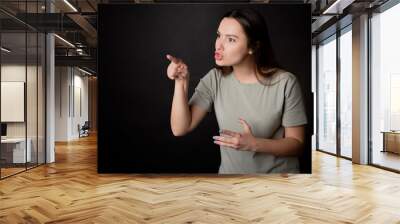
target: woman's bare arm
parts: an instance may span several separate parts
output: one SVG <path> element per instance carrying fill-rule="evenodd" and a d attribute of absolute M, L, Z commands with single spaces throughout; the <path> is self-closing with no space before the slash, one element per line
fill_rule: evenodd
<path fill-rule="evenodd" d="M 285 134 L 284 138 L 280 139 L 268 139 L 258 138 L 254 141 L 253 150 L 259 152 L 264 152 L 272 154 L 278 156 L 297 156 L 301 155 L 304 149 L 305 130 L 304 126 L 298 126 L 294 127 L 285 127 Z"/>
<path fill-rule="evenodd" d="M 175 136 L 182 136 L 193 130 L 200 122 L 208 112 L 203 109 L 195 105 L 191 106 L 188 105 L 188 96 L 189 74 L 187 66 L 183 62 L 183 61 L 168 54 L 167 57 L 171 62 L 167 70 L 168 77 L 173 80 L 175 80 L 175 86 L 173 99 L 172 103 L 171 114 L 171 118 L 170 122 L 172 131 Z"/>

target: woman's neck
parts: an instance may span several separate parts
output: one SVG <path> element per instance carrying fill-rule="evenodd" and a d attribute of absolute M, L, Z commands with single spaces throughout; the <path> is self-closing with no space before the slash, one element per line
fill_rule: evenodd
<path fill-rule="evenodd" d="M 242 83 L 254 83 L 258 82 L 258 80 L 256 74 L 256 68 L 254 64 L 254 60 L 251 59 L 253 58 L 247 57 L 246 59 L 239 64 L 233 66 L 233 73 L 238 80 Z"/>

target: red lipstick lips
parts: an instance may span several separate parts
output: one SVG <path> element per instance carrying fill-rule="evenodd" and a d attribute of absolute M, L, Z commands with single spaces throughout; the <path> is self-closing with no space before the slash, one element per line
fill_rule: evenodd
<path fill-rule="evenodd" d="M 214 58 L 217 60 L 222 60 L 222 55 L 220 53 L 216 52 L 215 53 Z"/>

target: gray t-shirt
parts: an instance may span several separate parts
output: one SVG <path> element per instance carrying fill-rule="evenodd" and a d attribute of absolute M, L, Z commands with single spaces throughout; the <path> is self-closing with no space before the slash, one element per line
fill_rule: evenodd
<path fill-rule="evenodd" d="M 235 77 L 233 73 L 223 76 L 221 72 L 214 68 L 209 71 L 200 81 L 194 93 L 189 102 L 189 105 L 197 105 L 210 113 L 213 103 L 218 124 L 220 129 L 225 129 L 237 132 L 243 132 L 243 127 L 238 121 L 239 117 L 243 118 L 250 125 L 253 135 L 258 138 L 277 139 L 282 138 L 284 134 L 284 127 L 303 125 L 307 122 L 300 86 L 295 76 L 288 72 L 281 70 L 266 80 L 267 86 L 260 83 L 242 83 Z M 225 174 L 266 173 L 299 173 L 299 163 L 297 157 L 278 157 L 267 153 L 244 151 L 228 148 L 221 146 L 221 164 L 218 173 Z"/>

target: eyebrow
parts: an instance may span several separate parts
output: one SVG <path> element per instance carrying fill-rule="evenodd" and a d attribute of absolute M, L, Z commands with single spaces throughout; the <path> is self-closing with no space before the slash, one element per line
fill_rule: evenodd
<path fill-rule="evenodd" d="M 231 34 L 226 34 L 225 36 L 231 37 L 235 37 L 235 38 L 239 39 L 239 37 L 235 35 Z M 219 30 L 218 32 L 217 30 L 217 34 L 220 34 Z"/>

